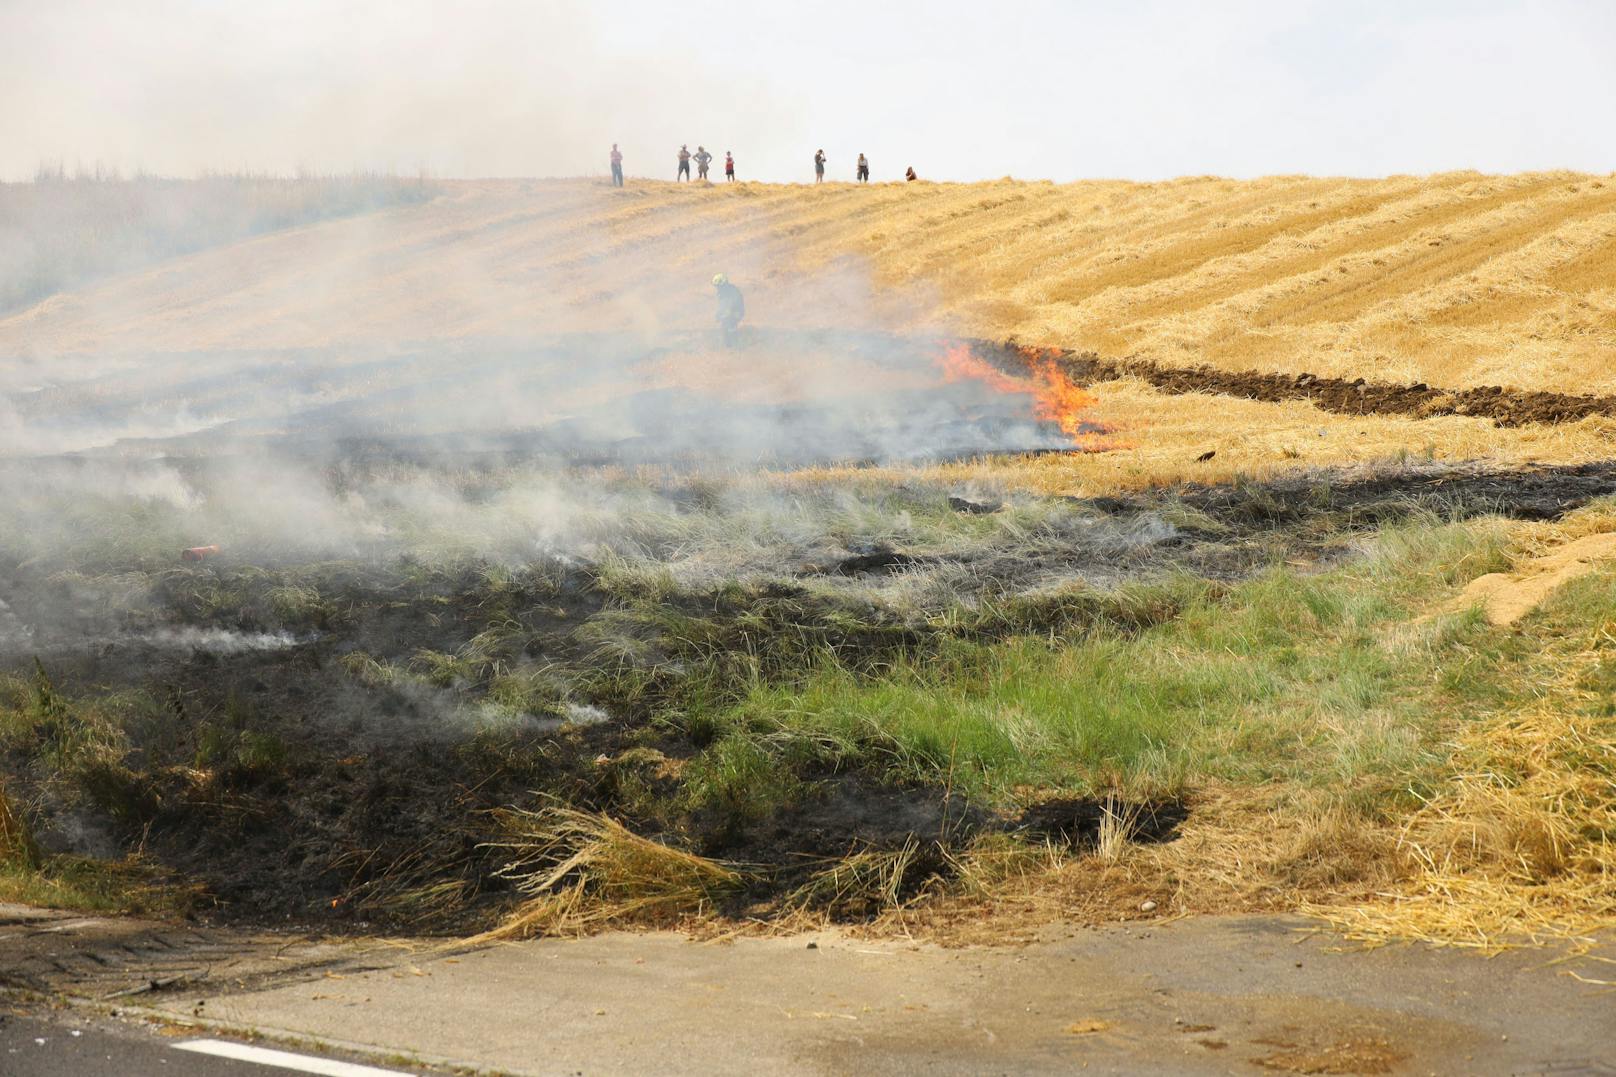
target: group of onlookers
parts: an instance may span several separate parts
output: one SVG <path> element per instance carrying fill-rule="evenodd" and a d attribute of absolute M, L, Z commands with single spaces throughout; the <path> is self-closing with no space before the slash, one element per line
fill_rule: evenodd
<path fill-rule="evenodd" d="M 713 155 L 700 146 L 695 154 L 689 153 L 687 145 L 681 145 L 678 155 L 678 169 L 676 180 L 688 181 L 690 177 L 690 167 L 692 160 L 697 164 L 697 178 L 706 180 Z M 725 151 L 725 174 L 728 181 L 733 182 L 735 178 L 735 163 L 731 152 Z"/>
<path fill-rule="evenodd" d="M 696 164 L 696 178 L 706 181 L 713 156 L 700 144 L 693 155 L 687 145 L 681 145 L 677 155 L 676 182 L 691 180 L 691 162 Z M 612 185 L 619 187 L 624 185 L 622 165 L 623 157 L 617 144 L 613 144 L 610 155 Z M 827 158 L 823 149 L 819 149 L 814 156 L 815 184 L 823 183 Z M 856 182 L 868 183 L 870 174 L 869 163 L 862 151 L 858 156 L 856 167 Z M 726 150 L 724 157 L 724 173 L 727 181 L 735 182 L 735 162 L 731 152 Z M 912 166 L 906 169 L 905 177 L 908 182 L 919 179 Z"/>
<path fill-rule="evenodd" d="M 857 156 L 855 178 L 858 183 L 868 183 L 870 176 L 869 162 L 865 154 L 861 152 Z M 823 149 L 816 151 L 814 159 L 816 184 L 823 183 L 827 158 Z M 913 181 L 918 178 L 912 166 L 907 168 L 905 177 L 907 181 Z"/>

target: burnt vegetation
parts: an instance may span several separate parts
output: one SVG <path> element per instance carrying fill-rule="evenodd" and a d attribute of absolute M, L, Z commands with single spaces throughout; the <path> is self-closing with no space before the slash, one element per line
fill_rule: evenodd
<path fill-rule="evenodd" d="M 971 696 L 1008 678 L 1006 653 L 1025 666 L 1075 643 L 1114 648 L 1189 616 L 1191 633 L 1264 602 L 1301 625 L 1350 625 L 1357 615 L 1307 577 L 1355 561 L 1382 531 L 1495 514 L 1553 518 L 1614 486 L 1608 467 L 1510 474 L 1436 468 L 1393 476 L 1328 475 L 1036 506 L 1058 515 L 1004 543 L 972 537 L 911 552 L 849 533 L 776 571 L 684 580 L 671 571 L 672 547 L 641 558 L 533 555 L 518 563 L 453 555 L 259 565 L 226 559 L 146 571 L 114 558 L 70 572 L 15 558 L 3 566 L 12 615 L 56 628 L 9 646 L 11 673 L 0 680 L 0 753 L 9 799 L 0 818 L 10 855 L 37 864 L 46 853 L 114 863 L 131 854 L 154 877 L 190 880 L 193 909 L 247 920 L 456 930 L 489 926 L 546 872 L 511 873 L 511 821 L 545 864 L 647 862 L 611 825 L 677 852 L 732 865 L 719 875 L 684 865 L 708 905 L 764 916 L 797 909 L 856 920 L 955 881 L 965 851 L 994 838 L 1091 851 L 1113 840 L 1121 818 L 1135 841 L 1172 841 L 1196 792 L 1146 728 L 1085 735 L 1046 769 L 1018 777 L 1004 750 L 957 732 L 907 730 L 838 702 L 856 692 L 881 714 L 884 685 Z M 988 526 L 994 513 L 950 506 L 946 491 L 922 489 L 899 495 L 884 510 L 929 513 L 949 526 Z M 668 495 L 694 514 L 715 503 L 713 490 L 694 478 Z M 929 572 L 946 574 L 948 600 L 914 597 Z M 580 867 L 550 881 L 577 898 L 591 878 Z M 573 923 L 577 909 L 551 904 L 532 923 Z M 586 845 L 534 837 L 535 818 Z"/>

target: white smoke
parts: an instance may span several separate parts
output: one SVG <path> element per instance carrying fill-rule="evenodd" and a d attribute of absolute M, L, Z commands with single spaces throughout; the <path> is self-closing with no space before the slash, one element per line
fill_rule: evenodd
<path fill-rule="evenodd" d="M 288 632 L 240 632 L 217 628 L 182 626 L 157 630 L 132 637 L 132 641 L 161 648 L 222 654 L 238 654 L 247 652 L 284 650 L 298 645 L 302 641 Z"/>

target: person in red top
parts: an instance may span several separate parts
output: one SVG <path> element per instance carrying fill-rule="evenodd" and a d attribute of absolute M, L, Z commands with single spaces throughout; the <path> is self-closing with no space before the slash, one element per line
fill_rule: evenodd
<path fill-rule="evenodd" d="M 618 144 L 613 144 L 610 155 L 611 172 L 613 185 L 618 188 L 624 186 L 622 166 L 623 157 L 618 148 Z"/>
<path fill-rule="evenodd" d="M 730 182 L 735 181 L 735 164 L 732 155 L 730 151 L 726 151 L 725 158 L 725 171 L 726 179 Z"/>

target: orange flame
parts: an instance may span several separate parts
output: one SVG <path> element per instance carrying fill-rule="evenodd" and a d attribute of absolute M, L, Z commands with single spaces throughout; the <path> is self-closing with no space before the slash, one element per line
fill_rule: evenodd
<path fill-rule="evenodd" d="M 1094 395 L 1071 380 L 1058 365 L 1059 352 L 1022 348 L 1020 352 L 1027 364 L 1026 375 L 1010 374 L 994 366 L 975 354 L 966 343 L 949 345 L 937 360 L 947 383 L 973 379 L 998 392 L 1031 395 L 1034 418 L 1057 425 L 1074 444 L 1092 451 L 1102 451 L 1113 446 L 1096 442 L 1093 435 L 1107 432 L 1108 428 L 1083 416 L 1099 402 Z"/>

